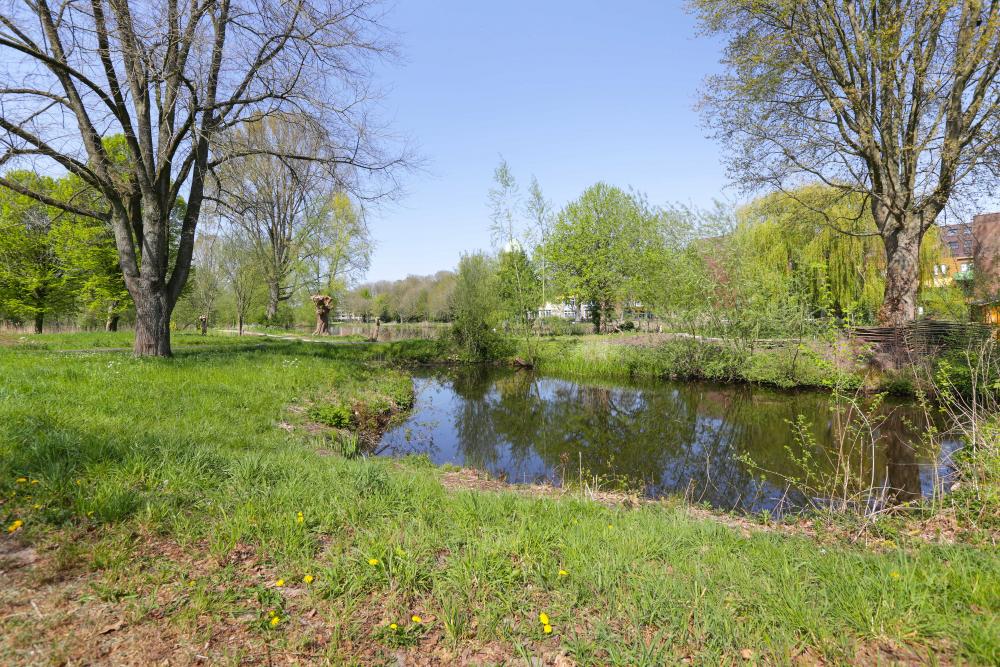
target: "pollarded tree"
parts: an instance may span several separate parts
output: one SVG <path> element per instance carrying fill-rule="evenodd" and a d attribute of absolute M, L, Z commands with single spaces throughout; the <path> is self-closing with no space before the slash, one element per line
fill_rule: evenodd
<path fill-rule="evenodd" d="M 988 192 L 995 183 L 1000 156 L 996 149 L 1000 128 L 1000 3 L 977 0 L 915 0 L 907 3 L 876 0 L 691 0 L 705 31 L 729 39 L 724 58 L 725 72 L 708 80 L 703 107 L 717 134 L 731 150 L 732 173 L 744 186 L 788 189 L 804 181 L 819 181 L 857 198 L 871 213 L 886 253 L 886 287 L 877 318 L 885 324 L 896 325 L 914 318 L 919 280 L 919 257 L 923 238 L 950 201 Z M 845 220 L 832 219 L 829 224 L 841 228 Z"/>
<path fill-rule="evenodd" d="M 585 190 L 579 199 L 567 205 L 557 216 L 546 245 L 545 255 L 551 266 L 554 280 L 565 297 L 574 297 L 590 305 L 595 332 L 601 331 L 602 322 L 620 302 L 647 291 L 645 285 L 652 268 L 661 264 L 664 243 L 658 215 L 648 207 L 642 198 L 618 188 L 599 183 Z"/>
<path fill-rule="evenodd" d="M 42 189 L 0 177 L 0 184 L 64 211 L 109 222 L 114 231 L 121 270 L 136 307 L 136 355 L 170 355 L 169 319 L 188 277 L 209 175 L 227 160 L 261 152 L 280 153 L 289 159 L 315 161 L 336 169 L 339 184 L 376 196 L 382 191 L 362 187 L 360 174 L 384 176 L 402 161 L 382 153 L 377 130 L 368 121 L 372 59 L 387 54 L 376 4 L 367 0 L 217 0 L 117 2 L 60 0 L 54 5 L 44 2 L 6 3 L 0 14 L 0 146 L 0 164 L 38 160 L 42 169 L 63 168 L 100 193 L 104 204 L 97 208 L 74 202 L 56 201 Z M 248 144 L 241 153 L 216 151 L 221 135 L 246 123 L 286 112 L 312 117 L 325 136 L 320 153 L 299 154 L 296 147 L 261 147 Z M 100 138 L 113 134 L 123 134 L 129 158 L 122 165 L 113 159 Z M 182 197 L 186 202 L 175 253 L 170 250 L 171 212 Z"/>

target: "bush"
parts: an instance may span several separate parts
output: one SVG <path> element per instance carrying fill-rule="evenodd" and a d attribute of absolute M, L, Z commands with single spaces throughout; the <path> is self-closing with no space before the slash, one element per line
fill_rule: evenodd
<path fill-rule="evenodd" d="M 309 418 L 315 422 L 335 428 L 347 428 L 351 423 L 353 415 L 351 410 L 348 406 L 336 404 L 322 404 L 310 407 L 307 413 Z"/>

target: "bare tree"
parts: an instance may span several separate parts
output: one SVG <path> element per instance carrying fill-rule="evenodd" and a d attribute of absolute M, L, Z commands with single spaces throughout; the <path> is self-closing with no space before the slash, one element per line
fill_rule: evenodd
<path fill-rule="evenodd" d="M 919 280 L 919 251 L 924 235 L 951 201 L 973 201 L 976 194 L 987 194 L 998 173 L 997 133 L 1000 128 L 1000 1 L 919 0 L 889 3 L 883 0 L 693 0 L 691 4 L 707 33 L 728 37 L 723 74 L 709 78 L 703 106 L 709 121 L 731 150 L 732 174 L 746 186 L 787 188 L 805 180 L 817 180 L 840 189 L 844 196 L 859 192 L 873 215 L 887 254 L 886 290 L 878 319 L 892 326 L 914 318 Z"/>
<path fill-rule="evenodd" d="M 228 233 L 215 244 L 218 265 L 233 295 L 238 335 L 242 336 L 247 315 L 257 301 L 261 282 L 259 267 L 254 256 L 254 249 L 243 235 L 236 233 Z"/>
<path fill-rule="evenodd" d="M 196 231 L 210 175 L 226 161 L 242 157 L 240 150 L 223 154 L 216 150 L 219 138 L 240 125 L 272 115 L 291 113 L 312 118 L 326 135 L 319 154 L 300 155 L 288 147 L 245 146 L 242 153 L 274 152 L 290 159 L 307 159 L 335 168 L 341 186 L 374 198 L 393 188 L 392 172 L 404 159 L 382 153 L 379 128 L 368 117 L 372 60 L 389 53 L 375 0 L 199 0 L 91 1 L 0 0 L 0 164 L 38 161 L 40 170 L 59 167 L 76 175 L 103 195 L 104 208 L 56 199 L 29 186 L 0 178 L 0 184 L 66 211 L 107 221 L 113 228 L 123 275 L 137 310 L 135 354 L 170 355 L 169 319 L 189 273 Z M 100 139 L 113 134 L 124 134 L 128 159 L 115 161 Z M 170 216 L 178 199 L 186 202 L 175 247 L 171 248 Z"/>

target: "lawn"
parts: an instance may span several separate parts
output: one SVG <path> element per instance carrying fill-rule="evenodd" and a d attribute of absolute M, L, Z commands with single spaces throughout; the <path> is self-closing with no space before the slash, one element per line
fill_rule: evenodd
<path fill-rule="evenodd" d="M 737 529 L 673 501 L 628 507 L 594 502 L 577 493 L 555 494 L 467 489 L 444 483 L 450 474 L 418 458 L 400 461 L 343 455 L 356 435 L 314 422 L 327 406 L 348 407 L 362 438 L 408 404 L 411 391 L 405 364 L 438 357 L 437 343 L 321 345 L 264 339 L 179 336 L 174 359 L 140 359 L 100 348 L 129 347 L 128 334 L 42 337 L 0 345 L 0 499 L 0 565 L 6 584 L 0 592 L 0 664 L 202 662 L 225 664 L 393 664 L 419 655 L 428 664 L 501 664 L 620 665 L 860 662 L 1000 663 L 1000 557 L 993 549 L 912 541 L 875 549 L 773 530 Z"/>

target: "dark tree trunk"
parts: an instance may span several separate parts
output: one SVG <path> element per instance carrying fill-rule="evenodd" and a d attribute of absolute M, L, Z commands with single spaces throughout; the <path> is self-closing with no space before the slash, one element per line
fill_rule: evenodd
<path fill-rule="evenodd" d="M 136 308 L 136 322 L 134 352 L 136 356 L 171 356 L 170 331 L 169 325 L 172 309 L 165 291 L 151 294 L 133 294 Z"/>
<path fill-rule="evenodd" d="M 108 332 L 117 332 L 119 323 L 120 316 L 116 311 L 117 305 L 117 301 L 116 301 L 109 305 L 108 312 L 105 324 L 105 330 Z"/>
<path fill-rule="evenodd" d="M 901 225 L 897 232 L 883 233 L 887 261 L 885 293 L 882 305 L 878 314 L 878 321 L 885 326 L 899 326 L 916 318 L 917 298 L 919 286 L 919 266 L 920 246 L 922 234 L 917 230 L 907 228 Z"/>
<path fill-rule="evenodd" d="M 43 332 L 44 314 L 43 312 L 37 312 L 34 318 L 34 330 L 33 328 L 35 334 L 40 334 Z"/>
<path fill-rule="evenodd" d="M 602 320 L 600 307 L 596 303 L 592 305 L 590 313 L 594 328 L 594 334 L 601 334 L 601 324 Z"/>
<path fill-rule="evenodd" d="M 238 335 L 241 336 L 244 334 L 244 318 L 242 314 L 238 314 Z"/>

